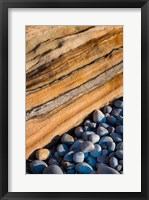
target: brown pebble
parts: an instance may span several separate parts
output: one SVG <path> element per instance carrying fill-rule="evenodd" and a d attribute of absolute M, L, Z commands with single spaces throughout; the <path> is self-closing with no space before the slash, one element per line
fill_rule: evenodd
<path fill-rule="evenodd" d="M 47 149 L 40 149 L 36 151 L 36 158 L 40 160 L 45 160 L 50 157 L 50 151 Z"/>

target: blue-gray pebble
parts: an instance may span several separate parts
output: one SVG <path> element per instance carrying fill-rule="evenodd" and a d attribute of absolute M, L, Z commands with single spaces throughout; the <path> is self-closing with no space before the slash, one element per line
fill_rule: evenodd
<path fill-rule="evenodd" d="M 84 133 L 83 128 L 84 127 L 78 126 L 80 127 L 76 127 L 75 130 L 75 134 L 77 138 L 81 138 L 82 136 L 83 131 Z"/>
<path fill-rule="evenodd" d="M 118 144 L 117 142 L 116 149 L 119 150 L 123 150 L 123 142 L 119 142 Z"/>
<path fill-rule="evenodd" d="M 123 108 L 123 101 L 119 100 L 117 100 L 114 102 L 114 106 L 118 108 Z"/>
<path fill-rule="evenodd" d="M 92 134 L 94 135 L 90 135 L 88 139 L 90 141 L 94 144 L 98 142 L 99 142 L 100 138 L 100 136 L 96 134 Z"/>
<path fill-rule="evenodd" d="M 114 168 L 116 168 L 117 164 L 118 166 L 118 161 L 116 157 L 111 157 L 113 158 L 110 158 L 109 162 L 111 167 Z"/>
<path fill-rule="evenodd" d="M 111 106 L 105 106 L 104 105 L 103 110 L 104 115 L 106 113 L 110 113 L 112 110 Z"/>
<path fill-rule="evenodd" d="M 88 163 L 84 162 L 82 163 L 78 163 L 75 168 L 76 171 L 80 173 L 78 174 L 90 174 L 93 170 L 93 169 Z"/>
<path fill-rule="evenodd" d="M 100 145 L 96 144 L 93 146 L 95 147 L 93 151 L 90 152 L 90 154 L 92 157 L 96 158 L 101 155 L 101 151 L 102 149 Z"/>
<path fill-rule="evenodd" d="M 81 139 L 79 139 L 75 141 L 70 148 L 69 151 L 73 151 L 76 152 L 80 151 L 80 147 L 81 145 L 84 141 Z"/>
<path fill-rule="evenodd" d="M 101 155 L 97 157 L 97 161 L 102 163 L 106 163 L 105 164 L 109 162 L 109 159 L 107 155 Z"/>
<path fill-rule="evenodd" d="M 88 140 L 90 135 L 92 135 L 96 133 L 92 131 L 85 131 L 84 133 L 83 131 L 82 138 L 84 140 Z"/>
<path fill-rule="evenodd" d="M 108 145 L 108 150 L 110 153 L 114 151 L 116 146 L 115 142 L 109 142 Z"/>
<path fill-rule="evenodd" d="M 107 143 L 112 142 L 113 142 L 113 139 L 111 137 L 107 136 L 104 136 L 100 139 L 99 144 L 99 145 L 106 144 L 107 146 Z"/>
<path fill-rule="evenodd" d="M 115 142 L 117 143 L 122 141 L 123 139 L 121 135 L 116 133 L 110 133 L 110 135 L 114 141 Z"/>
<path fill-rule="evenodd" d="M 48 166 L 47 165 L 44 161 L 40 160 L 35 160 L 31 162 L 30 165 L 30 169 L 33 174 L 42 174 L 44 169 Z"/>
<path fill-rule="evenodd" d="M 58 165 L 59 167 L 59 163 L 56 158 L 50 158 L 48 161 L 48 165 Z"/>
<path fill-rule="evenodd" d="M 67 145 L 72 145 L 74 142 L 74 138 L 70 135 L 66 133 L 61 137 L 61 142 Z"/>
<path fill-rule="evenodd" d="M 91 156 L 88 156 L 85 160 L 91 167 L 95 168 L 97 163 L 96 159 Z"/>
<path fill-rule="evenodd" d="M 51 165 L 47 167 L 46 167 L 43 172 L 43 174 L 63 174 L 63 172 L 59 166 L 55 165 Z"/>
<path fill-rule="evenodd" d="M 95 110 L 93 113 L 93 119 L 95 123 L 100 123 L 105 122 L 105 115 L 99 110 Z"/>
<path fill-rule="evenodd" d="M 101 166 L 98 166 L 97 173 L 100 174 L 118 174 L 120 173 L 116 170 L 108 166 L 103 166 L 105 165 Z"/>
<path fill-rule="evenodd" d="M 118 158 L 122 160 L 123 158 L 123 150 L 117 150 L 115 153 Z"/>
<path fill-rule="evenodd" d="M 66 161 L 70 161 L 69 162 L 73 161 L 73 159 L 74 151 L 70 151 L 67 153 L 66 154 L 63 159 Z"/>
<path fill-rule="evenodd" d="M 80 147 L 82 152 L 84 152 L 84 153 L 93 151 L 94 149 L 95 148 L 93 143 L 89 141 L 83 141 L 85 142 L 81 143 Z"/>
<path fill-rule="evenodd" d="M 100 137 L 108 135 L 109 133 L 107 129 L 101 126 L 99 126 L 97 130 L 97 133 Z"/>
<path fill-rule="evenodd" d="M 59 144 L 57 147 L 57 151 L 60 156 L 64 156 L 68 151 L 68 146 L 65 144 Z"/>
<path fill-rule="evenodd" d="M 84 161 L 84 153 L 80 151 L 80 152 L 75 153 L 73 156 L 73 160 L 75 163 L 79 163 Z"/>
<path fill-rule="evenodd" d="M 113 116 L 108 116 L 107 118 L 107 122 L 111 125 L 115 126 L 117 121 L 115 117 Z"/>

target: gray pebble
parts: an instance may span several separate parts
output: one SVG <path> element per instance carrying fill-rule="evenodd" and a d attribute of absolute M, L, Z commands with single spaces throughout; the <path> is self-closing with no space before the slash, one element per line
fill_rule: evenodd
<path fill-rule="evenodd" d="M 50 158 L 48 161 L 48 165 L 58 165 L 59 167 L 59 161 L 58 163 L 57 159 L 53 158 Z"/>
<path fill-rule="evenodd" d="M 101 126 L 107 129 L 109 126 L 107 123 L 100 123 L 100 127 Z"/>
<path fill-rule="evenodd" d="M 72 145 L 74 142 L 74 138 L 70 135 L 66 133 L 61 137 L 61 142 L 67 145 Z"/>
<path fill-rule="evenodd" d="M 99 123 L 105 122 L 105 115 L 99 110 L 95 110 L 93 113 L 93 118 L 94 122 Z"/>
<path fill-rule="evenodd" d="M 87 158 L 89 155 L 89 153 L 87 152 L 85 153 L 84 154 L 84 158 Z"/>
<path fill-rule="evenodd" d="M 117 100 L 114 102 L 114 106 L 118 108 L 123 108 L 123 101 L 119 100 Z"/>
<path fill-rule="evenodd" d="M 90 123 L 89 127 L 93 129 L 95 129 L 97 125 L 97 124 L 93 122 L 91 123 Z"/>
<path fill-rule="evenodd" d="M 118 166 L 118 161 L 116 157 L 111 157 L 113 158 L 110 158 L 109 162 L 111 167 L 114 168 L 116 168 L 117 164 Z"/>
<path fill-rule="evenodd" d="M 107 129 L 101 126 L 99 126 L 97 130 L 97 133 L 100 137 L 108 135 L 109 133 Z"/>
<path fill-rule="evenodd" d="M 82 136 L 83 131 L 84 132 L 82 127 L 80 126 L 76 128 L 75 129 L 75 134 L 77 138 L 81 138 Z"/>
<path fill-rule="evenodd" d="M 85 126 L 89 126 L 91 122 L 90 120 L 85 120 L 84 125 Z"/>
<path fill-rule="evenodd" d="M 115 152 L 117 157 L 122 160 L 123 158 L 123 150 L 118 150 Z"/>
<path fill-rule="evenodd" d="M 117 143 L 122 141 L 122 136 L 120 134 L 114 133 L 110 133 L 110 135 L 114 141 L 115 142 Z"/>
<path fill-rule="evenodd" d="M 105 106 L 104 105 L 103 110 L 104 115 L 106 113 L 110 113 L 112 110 L 111 106 Z"/>
<path fill-rule="evenodd" d="M 116 168 L 117 171 L 121 171 L 122 170 L 122 166 L 121 165 L 117 165 Z"/>
<path fill-rule="evenodd" d="M 115 152 L 111 152 L 108 156 L 110 158 L 115 157 Z"/>
<path fill-rule="evenodd" d="M 56 165 L 51 165 L 47 167 L 46 167 L 43 172 L 43 174 L 63 174 L 63 173 L 60 167 Z"/>
<path fill-rule="evenodd" d="M 121 109 L 116 108 L 112 110 L 111 115 L 115 117 L 119 116 L 122 111 L 122 109 Z"/>
<path fill-rule="evenodd" d="M 117 143 L 116 148 L 118 150 L 123 150 L 123 142 L 119 142 L 121 143 Z"/>
<path fill-rule="evenodd" d="M 107 118 L 107 122 L 111 125 L 115 126 L 117 121 L 115 117 L 113 116 L 108 116 Z"/>
<path fill-rule="evenodd" d="M 97 161 L 102 163 L 106 163 L 105 164 L 109 162 L 109 159 L 107 155 L 99 155 L 101 156 L 97 157 Z"/>
<path fill-rule="evenodd" d="M 84 128 L 84 131 L 91 131 L 91 130 L 90 126 L 84 126 L 83 130 Z"/>
<path fill-rule="evenodd" d="M 112 168 L 108 166 L 106 166 L 102 165 L 104 166 L 99 166 L 97 170 L 97 173 L 100 174 L 119 174 L 119 172 Z"/>
<path fill-rule="evenodd" d="M 107 143 L 112 142 L 113 142 L 113 139 L 111 137 L 107 136 L 104 136 L 100 139 L 99 144 L 99 145 L 106 144 L 107 146 Z"/>
<path fill-rule="evenodd" d="M 74 160 L 73 159 L 74 151 L 69 151 L 64 157 L 63 159 L 66 161 L 70 162 Z"/>
<path fill-rule="evenodd" d="M 95 143 L 99 142 L 100 138 L 99 135 L 95 134 L 91 135 L 90 135 L 88 139 L 90 141 L 95 144 Z"/>
<path fill-rule="evenodd" d="M 112 126 L 110 126 L 106 129 L 111 133 L 113 133 L 115 130 L 116 129 Z"/>
<path fill-rule="evenodd" d="M 95 148 L 93 143 L 89 141 L 83 141 L 85 142 L 81 143 L 80 147 L 82 152 L 86 153 L 84 152 L 90 152 L 94 150 L 94 148 Z"/>
<path fill-rule="evenodd" d="M 103 157 L 104 155 L 108 155 L 108 153 L 109 153 L 107 149 L 103 149 L 102 152 Z"/>
<path fill-rule="evenodd" d="M 90 135 L 94 135 L 96 133 L 92 131 L 85 131 L 84 133 L 83 131 L 82 138 L 84 140 L 88 140 Z"/>
<path fill-rule="evenodd" d="M 102 150 L 100 145 L 96 144 L 94 146 L 94 150 L 90 152 L 90 155 L 95 158 L 96 158 L 101 155 L 101 150 Z"/>
<path fill-rule="evenodd" d="M 85 142 L 81 139 L 77 139 L 79 140 L 76 140 L 70 148 L 69 151 L 72 151 L 76 152 L 80 151 L 80 149 L 81 143 Z"/>
<path fill-rule="evenodd" d="M 64 156 L 68 151 L 68 146 L 65 144 L 59 144 L 57 147 L 57 151 L 60 156 Z"/>
<path fill-rule="evenodd" d="M 115 131 L 117 134 L 121 134 L 122 136 L 123 132 L 123 126 L 116 126 Z"/>
<path fill-rule="evenodd" d="M 75 163 L 79 163 L 84 161 L 84 153 L 82 152 L 78 152 L 73 155 L 73 160 Z"/>
<path fill-rule="evenodd" d="M 108 150 L 109 152 L 113 152 L 114 151 L 116 146 L 115 142 L 109 142 L 108 145 Z"/>
<path fill-rule="evenodd" d="M 44 169 L 48 166 L 47 165 L 44 161 L 40 160 L 35 160 L 31 162 L 30 165 L 30 169 L 33 174 L 42 174 Z"/>
<path fill-rule="evenodd" d="M 82 163 L 78 163 L 75 168 L 75 170 L 81 174 L 88 174 L 92 172 L 93 170 L 93 169 L 88 163 L 84 162 Z"/>
<path fill-rule="evenodd" d="M 123 160 L 119 160 L 119 166 L 120 164 L 123 168 Z"/>
<path fill-rule="evenodd" d="M 117 126 L 121 125 L 119 126 L 123 126 L 123 117 L 121 116 L 119 116 L 115 119 L 117 119 L 116 124 Z"/>

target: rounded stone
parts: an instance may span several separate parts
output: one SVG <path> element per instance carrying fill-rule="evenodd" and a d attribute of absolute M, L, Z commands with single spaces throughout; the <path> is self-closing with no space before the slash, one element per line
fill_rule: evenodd
<path fill-rule="evenodd" d="M 94 146 L 94 150 L 90 152 L 90 155 L 95 158 L 96 158 L 101 155 L 101 151 L 102 149 L 100 145 L 96 144 Z"/>
<path fill-rule="evenodd" d="M 58 165 L 59 167 L 59 161 L 58 163 L 57 159 L 53 158 L 50 158 L 48 162 L 48 165 Z"/>
<path fill-rule="evenodd" d="M 123 150 L 123 142 L 119 142 L 121 143 L 117 143 L 116 148 L 118 150 Z"/>
<path fill-rule="evenodd" d="M 121 126 L 116 126 L 115 131 L 116 133 L 122 135 L 123 133 L 123 126 L 119 125 Z"/>
<path fill-rule="evenodd" d="M 100 139 L 99 144 L 100 145 L 105 144 L 106 146 L 109 142 L 113 142 L 113 139 L 111 137 L 107 136 L 104 136 Z"/>
<path fill-rule="evenodd" d="M 104 166 L 98 166 L 97 173 L 100 174 L 118 174 L 120 173 L 116 170 L 108 166 L 102 165 Z"/>
<path fill-rule="evenodd" d="M 84 154 L 84 158 L 87 158 L 89 155 L 89 153 L 87 152 L 85 153 Z"/>
<path fill-rule="evenodd" d="M 85 131 L 84 133 L 83 131 L 82 138 L 84 140 L 88 140 L 90 135 L 94 135 L 96 133 L 92 131 Z"/>
<path fill-rule="evenodd" d="M 79 163 L 84 161 L 84 153 L 82 152 L 78 152 L 73 155 L 73 160 L 75 163 Z"/>
<path fill-rule="evenodd" d="M 61 163 L 61 165 L 65 170 L 74 169 L 75 165 L 75 163 L 62 160 Z"/>
<path fill-rule="evenodd" d="M 101 126 L 107 129 L 109 126 L 107 123 L 100 123 L 100 127 Z"/>
<path fill-rule="evenodd" d="M 56 153 L 55 151 L 54 156 L 57 160 L 58 158 L 59 160 L 60 156 L 57 151 Z"/>
<path fill-rule="evenodd" d="M 99 126 L 97 130 L 97 133 L 100 137 L 108 135 L 109 133 L 107 129 L 101 126 Z"/>
<path fill-rule="evenodd" d="M 76 140 L 70 148 L 69 151 L 74 151 L 75 153 L 79 151 L 80 151 L 80 147 L 81 145 L 84 141 L 81 139 L 77 139 L 79 140 Z"/>
<path fill-rule="evenodd" d="M 105 163 L 105 164 L 109 162 L 109 159 L 107 155 L 101 155 L 97 157 L 97 161 L 101 163 Z"/>
<path fill-rule="evenodd" d="M 109 159 L 113 157 L 115 157 L 115 152 L 112 152 L 108 155 Z"/>
<path fill-rule="evenodd" d="M 103 149 L 102 152 L 103 157 L 104 155 L 108 155 L 108 153 L 109 153 L 107 149 Z"/>
<path fill-rule="evenodd" d="M 89 141 L 83 141 L 85 142 L 81 143 L 80 147 L 82 152 L 84 152 L 84 153 L 93 151 L 94 149 L 95 148 L 93 143 Z"/>
<path fill-rule="evenodd" d="M 116 168 L 117 164 L 118 166 L 118 161 L 116 157 L 112 157 L 111 159 L 110 157 L 109 163 L 112 168 Z"/>
<path fill-rule="evenodd" d="M 117 121 L 115 117 L 113 116 L 108 116 L 107 118 L 107 122 L 111 125 L 115 126 Z"/>
<path fill-rule="evenodd" d="M 100 136 L 96 134 L 92 134 L 94 135 L 90 135 L 88 139 L 90 141 L 94 144 L 98 142 L 99 142 L 100 138 Z"/>
<path fill-rule="evenodd" d="M 75 168 L 76 171 L 80 174 L 90 174 L 93 170 L 93 169 L 88 163 L 84 162 L 82 163 L 78 163 Z"/>
<path fill-rule="evenodd" d="M 115 130 L 116 129 L 112 126 L 110 126 L 106 129 L 110 132 L 108 133 L 113 133 Z"/>
<path fill-rule="evenodd" d="M 120 164 L 123 168 L 123 160 L 119 160 L 119 166 Z"/>
<path fill-rule="evenodd" d="M 90 126 L 84 126 L 83 130 L 84 128 L 84 131 L 91 131 L 91 130 Z"/>
<path fill-rule="evenodd" d="M 91 156 L 88 156 L 85 160 L 91 167 L 95 168 L 97 163 L 96 159 Z"/>
<path fill-rule="evenodd" d="M 85 126 L 89 126 L 91 122 L 90 120 L 85 120 L 84 125 Z"/>
<path fill-rule="evenodd" d="M 75 174 L 75 170 L 73 169 L 71 169 L 67 171 L 67 174 Z"/>
<path fill-rule="evenodd" d="M 105 106 L 104 105 L 103 110 L 104 115 L 106 113 L 110 113 L 112 110 L 111 106 Z"/>
<path fill-rule="evenodd" d="M 51 165 L 47 167 L 46 167 L 43 172 L 43 174 L 63 174 L 63 172 L 59 166 L 55 165 Z"/>
<path fill-rule="evenodd" d="M 121 109 L 116 108 L 112 110 L 111 115 L 115 117 L 119 116 L 122 111 L 122 109 Z"/>
<path fill-rule="evenodd" d="M 116 146 L 115 142 L 110 142 L 106 145 L 108 146 L 108 150 L 110 153 L 114 151 Z"/>
<path fill-rule="evenodd" d="M 95 123 L 100 123 L 105 122 L 105 115 L 99 110 L 95 110 L 93 113 L 93 119 Z"/>
<path fill-rule="evenodd" d="M 70 135 L 66 133 L 61 137 L 61 142 L 67 145 L 72 145 L 74 142 L 74 138 Z"/>
<path fill-rule="evenodd" d="M 97 125 L 95 122 L 93 122 L 89 124 L 89 126 L 91 129 L 95 129 Z"/>
<path fill-rule="evenodd" d="M 121 165 L 117 165 L 116 168 L 117 171 L 121 171 L 122 170 L 122 166 Z"/>
<path fill-rule="evenodd" d="M 70 152 L 66 153 L 63 159 L 66 161 L 70 161 L 69 162 L 73 161 L 73 159 L 74 151 L 68 151 Z"/>
<path fill-rule="evenodd" d="M 68 151 L 68 146 L 65 144 L 59 144 L 57 147 L 57 151 L 60 156 L 64 156 Z"/>
<path fill-rule="evenodd" d="M 122 160 L 123 158 L 123 150 L 117 150 L 115 153 L 118 158 Z"/>
<path fill-rule="evenodd" d="M 37 159 L 41 160 L 45 160 L 49 158 L 51 154 L 49 150 L 50 149 L 46 149 L 45 148 L 37 150 L 35 154 Z"/>
<path fill-rule="evenodd" d="M 114 106 L 118 108 L 123 108 L 123 101 L 119 100 L 117 100 L 114 102 Z"/>
<path fill-rule="evenodd" d="M 74 131 L 77 138 L 81 138 L 82 136 L 83 131 L 84 133 L 83 129 L 84 128 L 80 126 L 74 129 L 76 130 Z"/>
<path fill-rule="evenodd" d="M 42 174 L 44 169 L 48 166 L 47 165 L 44 161 L 40 160 L 35 160 L 31 162 L 30 165 L 30 169 L 33 174 Z"/>
<path fill-rule="evenodd" d="M 123 126 L 123 117 L 121 116 L 119 116 L 115 119 L 117 120 L 116 125 L 118 126 L 120 126 L 118 125 Z"/>
<path fill-rule="evenodd" d="M 123 140 L 121 135 L 116 133 L 110 133 L 110 135 L 114 141 L 115 142 L 117 143 L 122 141 Z"/>

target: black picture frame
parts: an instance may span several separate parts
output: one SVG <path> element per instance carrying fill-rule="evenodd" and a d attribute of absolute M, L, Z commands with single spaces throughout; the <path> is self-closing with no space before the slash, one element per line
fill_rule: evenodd
<path fill-rule="evenodd" d="M 149 67 L 148 57 L 149 41 L 148 37 L 149 31 L 149 4 L 148 0 L 0 0 L 0 35 L 1 41 L 0 56 L 0 199 L 19 199 L 23 200 L 28 199 L 71 199 L 75 200 L 76 199 L 106 199 L 104 200 L 113 199 L 131 199 L 142 200 L 149 199 L 148 185 L 149 179 L 149 174 L 148 170 L 149 166 L 149 129 L 147 124 L 149 121 L 149 108 L 148 104 L 149 100 L 149 71 L 147 67 Z M 141 8 L 141 128 L 141 185 L 141 192 L 111 192 L 103 193 L 105 192 L 86 193 L 82 192 L 70 193 L 63 192 L 58 193 L 30 192 L 31 193 L 21 192 L 8 192 L 8 124 L 8 100 L 9 96 L 8 91 L 8 48 L 8 8 Z"/>

